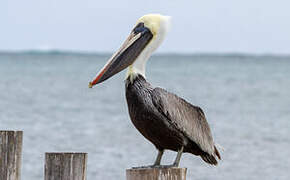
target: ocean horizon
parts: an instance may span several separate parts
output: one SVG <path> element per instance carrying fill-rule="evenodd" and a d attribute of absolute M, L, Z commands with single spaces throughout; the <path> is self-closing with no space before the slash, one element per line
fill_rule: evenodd
<path fill-rule="evenodd" d="M 215 57 L 213 56 L 224 57 L 269 57 L 286 58 L 290 58 L 290 54 L 265 53 L 260 53 L 238 52 L 157 52 L 152 55 L 153 57 L 156 56 L 168 56 L 166 55 L 175 56 L 208 56 Z M 70 50 L 52 49 L 48 50 L 32 49 L 30 50 L 0 50 L 0 55 L 77 55 L 86 56 L 84 55 L 91 56 L 106 56 L 111 55 L 115 52 L 108 52 L 110 51 L 102 52 L 100 51 Z"/>

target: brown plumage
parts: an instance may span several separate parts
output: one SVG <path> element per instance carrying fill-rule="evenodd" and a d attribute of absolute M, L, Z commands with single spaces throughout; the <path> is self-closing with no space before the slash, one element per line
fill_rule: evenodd
<path fill-rule="evenodd" d="M 204 114 L 201 108 L 192 105 L 183 99 L 161 88 L 154 88 L 139 74 L 133 81 L 127 80 L 126 85 L 126 95 L 130 117 L 136 128 L 140 131 L 142 135 L 154 144 L 156 148 L 162 151 L 165 149 L 176 151 L 184 147 L 183 151 L 200 156 L 206 162 L 213 165 L 217 165 L 217 158 L 220 159 L 220 155 L 214 143 L 209 126 L 207 122 Z"/>

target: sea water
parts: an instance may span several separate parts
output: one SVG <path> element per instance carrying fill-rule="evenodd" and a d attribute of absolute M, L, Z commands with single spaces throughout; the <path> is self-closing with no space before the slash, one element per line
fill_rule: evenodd
<path fill-rule="evenodd" d="M 149 142 L 135 129 L 130 120 L 125 99 L 124 71 L 92 89 L 87 88 L 89 83 L 111 55 L 56 53 L 1 53 L 0 58 L 0 130 L 24 130 L 22 173 L 22 180 L 36 180 L 43 179 L 44 152 L 88 152 L 88 180 L 93 179 L 116 180 L 125 179 L 125 169 L 133 166 L 148 165 L 152 164 L 157 154 L 153 145 Z M 180 166 L 188 168 L 188 179 L 199 180 L 237 180 L 241 179 L 286 180 L 290 177 L 290 57 L 268 56 L 226 55 L 181 55 L 164 54 L 152 57 L 148 62 L 146 78 L 154 86 L 162 87 L 184 98 L 193 104 L 201 107 L 204 111 L 210 125 L 215 142 L 221 145 L 224 149 L 221 153 L 222 159 L 217 167 L 209 166 L 198 157 L 190 154 L 183 154 Z M 175 152 L 166 152 L 162 164 L 169 164 L 173 162 L 175 157 Z"/>

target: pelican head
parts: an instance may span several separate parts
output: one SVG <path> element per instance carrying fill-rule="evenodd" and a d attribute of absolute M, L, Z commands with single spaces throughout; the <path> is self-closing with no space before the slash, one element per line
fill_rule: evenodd
<path fill-rule="evenodd" d="M 153 52 L 157 49 L 164 39 L 167 32 L 169 28 L 170 20 L 170 16 L 165 16 L 158 14 L 149 14 L 143 16 L 139 18 L 136 24 L 131 32 L 128 37 L 118 51 L 113 54 L 106 64 L 100 71 L 92 82 L 89 83 L 89 87 L 91 88 L 95 85 L 104 81 L 108 79 L 114 75 L 128 67 L 126 78 L 130 78 L 132 81 L 136 75 L 139 74 L 143 75 L 145 78 L 145 66 L 147 61 Z"/>

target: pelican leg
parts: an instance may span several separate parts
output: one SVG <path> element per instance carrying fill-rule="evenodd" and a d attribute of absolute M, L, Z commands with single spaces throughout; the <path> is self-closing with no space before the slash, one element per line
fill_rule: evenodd
<path fill-rule="evenodd" d="M 179 166 L 179 163 L 184 149 L 183 145 L 180 150 L 178 152 L 175 160 L 172 166 L 177 167 Z"/>
<path fill-rule="evenodd" d="M 164 150 L 159 150 L 158 148 L 158 154 L 156 159 L 153 165 L 154 166 L 159 166 L 161 161 L 162 156 L 164 152 Z"/>
<path fill-rule="evenodd" d="M 146 168 L 159 168 L 164 167 L 160 165 L 161 159 L 164 152 L 164 150 L 159 150 L 158 148 L 158 154 L 156 159 L 153 165 L 145 166 L 136 167 L 132 167 L 133 169 Z"/>

